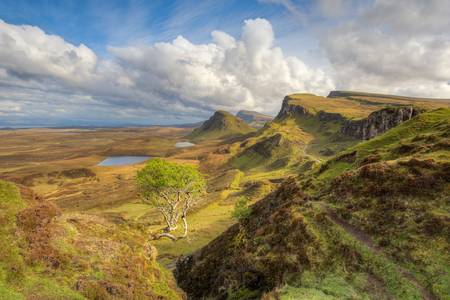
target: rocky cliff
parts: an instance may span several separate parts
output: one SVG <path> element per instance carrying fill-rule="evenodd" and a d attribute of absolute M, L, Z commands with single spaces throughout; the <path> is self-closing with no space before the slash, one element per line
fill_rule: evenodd
<path fill-rule="evenodd" d="M 276 117 L 276 119 L 281 119 L 288 116 L 303 115 L 307 115 L 308 113 L 307 109 L 302 106 L 296 104 L 290 103 L 290 99 L 287 95 L 283 100 L 282 105 L 280 111 Z"/>
<path fill-rule="evenodd" d="M 371 113 L 367 118 L 360 120 L 349 120 L 345 122 L 341 129 L 342 134 L 360 139 L 367 140 L 372 138 L 404 122 L 409 120 L 420 113 L 422 111 L 411 106 L 404 107 L 386 108 Z"/>
<path fill-rule="evenodd" d="M 286 117 L 299 116 L 316 116 L 321 121 L 344 121 L 345 119 L 340 113 L 336 113 L 326 112 L 322 110 L 317 111 L 311 111 L 307 108 L 297 103 L 291 101 L 291 100 L 288 96 L 284 98 L 281 109 L 276 118 L 278 120 L 282 119 Z"/>
<path fill-rule="evenodd" d="M 312 110 L 294 101 L 290 97 L 285 97 L 283 101 L 281 109 L 275 120 L 281 120 L 288 117 L 314 117 L 321 122 L 334 122 L 340 125 L 340 133 L 344 135 L 359 139 L 366 140 L 370 139 L 404 122 L 409 120 L 423 111 L 423 110 L 415 107 L 411 105 L 407 106 L 403 106 L 389 107 L 378 110 L 371 113 L 365 118 L 357 120 L 352 120 L 345 117 L 340 113 L 329 112 L 321 110 Z M 336 97 L 340 95 L 337 91 Z"/>

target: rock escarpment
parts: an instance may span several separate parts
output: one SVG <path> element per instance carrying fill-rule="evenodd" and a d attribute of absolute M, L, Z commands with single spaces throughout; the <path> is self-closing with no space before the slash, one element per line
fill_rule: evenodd
<path fill-rule="evenodd" d="M 360 120 L 349 120 L 345 122 L 341 129 L 342 134 L 360 139 L 367 140 L 372 138 L 404 122 L 409 120 L 415 116 L 422 112 L 422 111 L 411 106 L 406 107 L 386 108 L 371 113 L 367 118 Z"/>
<path fill-rule="evenodd" d="M 367 118 L 356 120 L 349 119 L 339 113 L 330 112 L 321 110 L 317 111 L 311 111 L 307 108 L 292 101 L 289 97 L 285 97 L 280 111 L 275 120 L 281 120 L 290 117 L 304 117 L 308 118 L 313 117 L 322 123 L 333 122 L 339 124 L 340 128 L 339 134 L 363 140 L 367 140 L 385 132 L 390 129 L 399 125 L 404 122 L 409 120 L 424 111 L 413 106 L 406 106 L 388 107 L 372 112 Z"/>
<path fill-rule="evenodd" d="M 289 97 L 285 97 L 283 100 L 282 106 L 280 110 L 280 111 L 276 117 L 278 120 L 288 116 L 303 115 L 307 115 L 308 113 L 307 109 L 299 105 L 293 104 L 290 103 L 290 101 Z"/>
<path fill-rule="evenodd" d="M 311 112 L 306 108 L 298 104 L 290 102 L 291 99 L 288 96 L 284 98 L 281 109 L 276 118 L 278 120 L 288 117 L 302 116 L 311 117 L 316 116 L 319 121 L 343 121 L 347 119 L 339 113 L 334 113 L 328 112 L 321 110 L 317 112 Z"/>

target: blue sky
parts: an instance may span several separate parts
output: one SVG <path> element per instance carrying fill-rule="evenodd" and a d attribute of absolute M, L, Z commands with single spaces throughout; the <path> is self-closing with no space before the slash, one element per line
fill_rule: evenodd
<path fill-rule="evenodd" d="M 118 1 L 82 0 L 76 1 L 2 0 L 0 4 L 0 126 L 27 125 L 163 124 L 193 122 L 207 118 L 214 110 L 223 109 L 235 112 L 241 108 L 276 114 L 284 95 L 295 92 L 310 92 L 323 95 L 334 89 L 359 90 L 417 96 L 450 98 L 450 18 L 450 2 L 446 0 L 295 0 Z"/>
<path fill-rule="evenodd" d="M 27 1 L 5 0 L 0 2 L 0 19 L 13 25 L 30 24 L 40 27 L 47 33 L 61 36 L 67 41 L 74 44 L 82 43 L 99 53 L 105 54 L 107 45 L 121 45 L 140 42 L 152 43 L 162 41 L 169 41 L 181 35 L 193 42 L 200 43 L 209 41 L 211 30 L 222 30 L 234 35 L 239 34 L 242 23 L 245 19 L 264 18 L 283 24 L 274 28 L 276 33 L 281 35 L 296 31 L 297 35 L 302 35 L 302 25 L 290 16 L 283 6 L 268 2 L 254 0 L 204 1 L 183 0 L 179 1 L 146 1 L 142 0 L 126 1 L 90 1 L 86 0 L 76 1 L 47 1 L 31 0 Z M 297 1 L 296 5 L 307 8 L 312 4 L 307 1 Z"/>

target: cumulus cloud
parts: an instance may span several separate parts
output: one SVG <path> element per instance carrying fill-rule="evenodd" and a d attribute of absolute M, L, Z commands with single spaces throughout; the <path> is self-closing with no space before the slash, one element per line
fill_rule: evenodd
<path fill-rule="evenodd" d="M 97 62 L 97 57 L 89 48 L 82 44 L 77 47 L 64 41 L 61 37 L 53 35 L 48 35 L 37 27 L 31 26 L 14 26 L 6 23 L 0 20 L 0 67 L 1 67 L 19 76 L 28 77 L 48 76 L 58 79 L 76 81 L 81 81 L 92 75 Z"/>
<path fill-rule="evenodd" d="M 280 47 L 274 46 L 275 38 L 271 24 L 265 19 L 245 20 L 241 36 L 237 39 L 220 30 L 212 32 L 212 42 L 205 44 L 195 44 L 181 36 L 169 42 L 123 47 L 108 47 L 112 59 L 99 59 L 95 53 L 84 45 L 75 46 L 57 36 L 49 35 L 34 26 L 17 26 L 0 22 L 0 87 L 4 91 L 0 101 L 16 101 L 19 106 L 26 103 L 30 111 L 35 107 L 46 105 L 53 108 L 61 106 L 68 115 L 82 113 L 84 117 L 106 117 L 107 107 L 113 116 L 127 118 L 136 115 L 144 118 L 143 111 L 149 120 L 168 120 L 167 115 L 175 118 L 204 117 L 216 109 L 225 109 L 234 111 L 238 109 L 253 109 L 273 113 L 279 108 L 282 97 L 288 93 L 306 91 L 324 94 L 333 88 L 333 82 L 322 71 L 311 68 L 296 57 L 286 57 Z M 20 99 L 20 93 L 29 94 L 26 101 Z M 92 115 L 97 110 L 103 114 Z M 122 115 L 125 110 L 128 114 Z"/>
<path fill-rule="evenodd" d="M 450 87 L 448 83 L 450 78 L 450 37 L 447 32 L 450 27 L 450 19 L 444 16 L 450 15 L 450 6 L 447 0 L 432 0 L 428 1 L 412 0 L 402 0 L 396 1 L 378 0 L 361 12 L 358 18 L 329 31 L 323 38 L 322 43 L 333 66 L 336 74 L 336 81 L 339 88 L 376 91 L 429 97 L 433 96 L 450 98 Z"/>
<path fill-rule="evenodd" d="M 227 109 L 239 107 L 273 112 L 279 108 L 280 100 L 287 93 L 306 90 L 325 94 L 332 86 L 332 82 L 323 72 L 309 68 L 301 61 L 294 57 L 285 57 L 281 49 L 273 46 L 274 40 L 273 30 L 269 22 L 263 19 L 247 20 L 242 31 L 242 36 L 238 41 L 224 32 L 213 31 L 214 43 L 195 45 L 179 35 L 172 43 L 158 43 L 154 45 L 145 47 L 110 48 L 110 52 L 118 59 L 120 64 L 139 90 L 147 90 L 156 92 L 162 95 L 176 95 L 179 100 L 189 106 L 203 107 L 210 110 L 217 108 Z"/>

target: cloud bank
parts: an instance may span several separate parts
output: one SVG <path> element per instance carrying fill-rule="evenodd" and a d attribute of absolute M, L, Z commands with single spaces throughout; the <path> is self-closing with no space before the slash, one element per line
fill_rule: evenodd
<path fill-rule="evenodd" d="M 322 39 L 322 44 L 332 65 L 335 72 L 334 77 L 338 88 L 370 91 L 429 97 L 441 97 L 450 98 L 450 17 L 450 6 L 448 0 L 432 0 L 428 1 L 414 0 L 379 0 L 360 12 L 354 20 L 341 22 L 336 28 L 328 30 Z"/>
<path fill-rule="evenodd" d="M 239 109 L 250 109 L 273 113 L 279 108 L 280 100 L 286 94 L 299 91 L 309 91 L 325 95 L 333 86 L 333 82 L 323 71 L 309 67 L 298 58 L 285 56 L 281 48 L 275 46 L 275 38 L 271 24 L 265 19 L 245 20 L 239 40 L 221 31 L 212 32 L 212 41 L 207 44 L 194 44 L 180 35 L 171 42 L 125 47 L 108 47 L 111 59 L 100 59 L 94 52 L 84 45 L 75 46 L 57 36 L 49 35 L 37 27 L 11 25 L 0 21 L 0 84 L 4 92 L 0 97 L 0 111 L 6 110 L 15 102 L 16 115 L 26 118 L 39 113 L 43 105 L 60 117 L 79 118 L 79 113 L 85 119 L 107 119 L 113 117 L 117 119 L 127 119 L 132 116 L 144 119 L 160 121 L 179 118 L 184 119 L 207 116 L 212 110 L 221 109 L 235 111 Z M 108 111 L 114 115 L 108 117 Z"/>
<path fill-rule="evenodd" d="M 240 33 L 233 36 L 223 31 L 213 31 L 208 42 L 195 43 L 180 35 L 170 42 L 146 43 L 108 47 L 106 55 L 100 56 L 84 44 L 75 45 L 58 36 L 48 34 L 36 26 L 8 24 L 0 20 L 0 125 L 62 124 L 177 123 L 196 121 L 208 117 L 212 111 L 219 109 L 234 111 L 246 109 L 275 114 L 279 108 L 281 99 L 287 94 L 297 92 L 309 92 L 325 95 L 332 89 L 356 90 L 428 97 L 450 98 L 450 6 L 447 0 L 369 0 L 365 1 L 347 0 L 319 0 L 308 5 L 289 0 L 260 0 L 260 5 L 277 6 L 285 10 L 286 14 L 272 20 L 276 28 L 288 23 L 289 29 L 298 25 L 299 31 L 289 31 L 290 36 L 281 38 L 291 50 L 299 48 L 299 55 L 309 52 L 319 60 L 286 55 L 276 38 L 271 23 L 265 19 L 260 18 L 244 20 Z"/>

